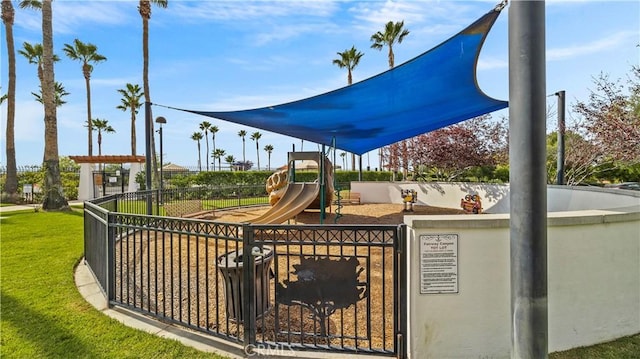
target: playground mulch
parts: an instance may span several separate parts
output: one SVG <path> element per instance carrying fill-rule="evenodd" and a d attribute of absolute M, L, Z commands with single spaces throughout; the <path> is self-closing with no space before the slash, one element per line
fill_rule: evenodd
<path fill-rule="evenodd" d="M 225 320 L 227 316 L 224 304 L 225 295 L 222 275 L 216 277 L 216 267 L 212 265 L 220 254 L 235 250 L 236 245 L 222 240 L 209 240 L 187 235 L 174 234 L 157 237 L 151 242 L 142 241 L 137 247 L 138 251 L 150 251 L 148 256 L 135 255 L 130 258 L 132 265 L 141 269 L 157 267 L 158 284 L 155 276 L 145 284 L 151 274 L 129 274 L 128 284 L 122 283 L 126 292 L 141 293 L 138 305 L 162 312 L 170 310 L 184 319 L 190 318 L 189 322 L 234 336 L 242 332 L 242 326 Z M 393 285 L 382 285 L 392 273 L 392 252 L 384 252 L 378 249 L 368 249 L 369 260 L 373 269 L 367 278 L 371 286 L 370 303 L 364 300 L 359 302 L 357 311 L 352 307 L 335 314 L 327 323 L 328 332 L 353 338 L 357 337 L 374 348 L 391 347 L 394 339 L 393 335 L 382 337 L 380 327 L 382 322 L 386 333 L 393 333 L 392 300 L 383 301 L 382 297 L 393 298 Z M 308 308 L 280 306 L 281 313 L 276 317 L 274 306 L 260 319 L 259 326 L 265 329 L 259 335 L 269 339 L 301 341 L 308 344 L 356 345 L 354 339 L 325 338 L 308 334 L 318 333 L 319 327 Z M 439 215 L 462 214 L 463 210 L 428 206 L 414 206 L 413 212 L 404 212 L 403 204 L 364 204 L 344 206 L 341 210 L 342 215 L 338 224 L 402 224 L 404 215 Z M 215 211 L 215 221 L 230 223 L 248 222 L 266 212 L 270 206 Z M 320 210 L 307 210 L 292 219 L 290 224 L 320 224 Z M 220 306 L 211 305 L 208 324 L 191 306 L 184 303 L 199 303 L 199 308 L 206 308 L 207 297 L 213 301 L 220 302 Z M 299 262 L 294 248 L 288 248 L 293 256 L 286 261 L 278 264 L 282 279 L 289 278 L 285 273 L 292 271 L 292 265 Z M 172 288 L 172 282 L 181 284 L 170 297 L 152 295 L 161 287 Z M 209 272 L 208 278 L 217 278 L 217 284 L 211 285 L 208 291 L 194 291 L 193 287 L 207 288 L 205 271 Z M 300 246 L 299 252 L 317 255 L 325 252 L 312 246 Z M 335 207 L 328 213 L 324 223 L 333 225 L 335 216 Z M 341 249 L 343 255 L 352 255 L 358 250 L 348 246 Z M 164 264 L 174 263 L 172 268 L 154 262 L 159 256 Z M 278 327 L 299 335 L 286 334 L 276 331 Z M 384 257 L 387 264 L 384 271 L 379 270 Z M 373 329 L 366 327 L 366 323 L 377 323 Z M 274 298 L 274 286 L 270 287 L 270 298 Z M 141 240 L 132 235 L 128 240 L 137 241 Z M 135 248 L 133 242 L 126 245 L 127 252 L 129 247 Z M 368 333 L 372 336 L 365 339 L 362 333 Z M 145 293 L 153 294 L 145 299 Z M 208 260 L 209 266 L 203 266 Z M 383 312 L 382 302 L 386 308 Z M 118 262 L 121 256 L 117 253 Z M 187 296 L 192 297 L 185 302 Z"/>
<path fill-rule="evenodd" d="M 366 317 L 366 301 L 359 301 L 357 312 L 353 307 L 335 314 L 328 322 L 329 332 L 357 335 L 368 332 L 363 325 L 369 321 L 375 323 L 376 329 L 371 331 L 371 338 L 359 341 L 371 344 L 375 348 L 389 347 L 393 345 L 391 336 L 384 338 L 380 337 L 382 322 L 386 333 L 393 333 L 393 317 L 390 318 L 392 301 L 383 302 L 382 297 L 393 298 L 393 288 L 390 284 L 385 287 L 380 284 L 392 275 L 392 265 L 388 265 L 384 274 L 381 270 L 373 270 L 369 275 L 368 280 L 372 286 L 369 294 L 371 299 L 370 318 Z M 413 211 L 405 212 L 403 204 L 356 204 L 344 206 L 341 210 L 342 217 L 339 218 L 338 224 L 402 224 L 404 215 L 447 215 L 466 214 L 462 209 L 446 208 L 423 205 L 413 207 Z M 318 331 L 317 325 L 307 319 L 312 317 L 305 309 L 292 307 L 291 311 L 280 314 L 280 320 L 287 317 L 288 323 L 280 323 L 280 328 L 289 328 L 292 332 L 307 333 Z M 229 211 L 216 212 L 216 221 L 227 222 L 248 222 L 266 212 L 270 207 L 248 208 Z M 300 340 L 305 343 L 353 345 L 357 342 L 350 339 L 335 339 L 329 340 L 316 337 L 311 337 L 300 334 L 300 337 L 294 336 L 293 341 Z M 320 210 L 305 210 L 289 222 L 293 224 L 320 224 Z M 264 327 L 269 329 L 263 334 L 267 337 L 282 340 L 290 339 L 273 332 L 276 320 L 273 309 L 265 317 Z M 375 251 L 370 254 L 370 262 L 379 265 L 383 260 L 382 256 L 386 256 L 387 263 L 392 263 L 391 254 Z M 335 206 L 333 206 L 330 214 L 328 209 L 324 224 L 333 224 L 335 216 Z M 314 253 L 323 249 L 312 249 L 305 248 L 301 252 Z M 285 273 L 292 268 L 286 266 L 280 269 L 280 273 Z M 382 302 L 387 307 L 385 313 L 382 309 Z"/>

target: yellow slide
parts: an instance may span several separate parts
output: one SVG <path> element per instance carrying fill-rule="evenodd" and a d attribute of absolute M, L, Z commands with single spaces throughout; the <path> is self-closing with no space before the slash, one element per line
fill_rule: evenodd
<path fill-rule="evenodd" d="M 264 214 L 249 222 L 255 224 L 280 224 L 292 218 L 299 213 L 303 211 L 318 197 L 320 189 L 319 183 L 313 182 L 302 182 L 298 183 L 289 183 L 285 192 L 278 202 L 268 211 Z"/>

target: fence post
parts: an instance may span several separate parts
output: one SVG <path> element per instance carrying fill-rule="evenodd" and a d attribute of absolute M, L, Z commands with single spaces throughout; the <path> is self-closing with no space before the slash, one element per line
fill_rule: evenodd
<path fill-rule="evenodd" d="M 396 320 L 394 326 L 396 338 L 396 354 L 397 358 L 407 358 L 407 325 L 408 319 L 407 309 L 408 305 L 407 276 L 407 252 L 406 248 L 407 242 L 407 228 L 406 224 L 397 225 L 396 232 L 396 238 L 394 239 L 395 259 L 395 282 L 394 309 Z"/>
<path fill-rule="evenodd" d="M 111 225 L 113 221 L 114 223 L 115 216 L 110 212 L 107 213 L 106 234 L 106 249 L 107 259 L 106 263 L 107 267 L 106 269 L 107 279 L 106 291 L 107 297 L 107 306 L 110 307 L 111 301 L 115 299 L 115 281 L 115 227 Z"/>
<path fill-rule="evenodd" d="M 256 322 L 255 318 L 256 314 L 256 297 L 254 281 L 255 281 L 254 258 L 251 253 L 254 244 L 253 237 L 253 227 L 249 224 L 243 224 L 243 246 L 242 250 L 243 268 L 243 298 L 242 308 L 244 328 L 244 346 L 254 344 L 256 340 Z"/>

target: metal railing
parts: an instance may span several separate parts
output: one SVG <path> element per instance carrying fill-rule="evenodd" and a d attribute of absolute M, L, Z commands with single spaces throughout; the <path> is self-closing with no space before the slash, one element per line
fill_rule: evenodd
<path fill-rule="evenodd" d="M 158 216 L 164 203 L 191 200 L 194 192 L 148 191 L 116 195 L 85 203 L 85 259 L 104 291 L 110 305 L 122 306 L 162 320 L 254 347 L 351 352 L 365 352 L 402 357 L 406 318 L 406 306 L 401 304 L 406 295 L 406 251 L 404 247 L 404 225 L 258 225 Z M 156 210 L 150 215 L 135 212 L 145 212 L 149 201 Z M 220 201 L 204 189 L 198 194 L 206 194 L 207 200 Z"/>

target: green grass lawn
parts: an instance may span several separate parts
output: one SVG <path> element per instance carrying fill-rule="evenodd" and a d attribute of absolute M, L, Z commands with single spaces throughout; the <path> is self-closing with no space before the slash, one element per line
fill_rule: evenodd
<path fill-rule="evenodd" d="M 0 222 L 0 287 L 1 291 L 0 340 L 0 357 L 5 358 L 221 358 L 214 355 L 198 351 L 173 340 L 165 339 L 127 327 L 96 310 L 81 297 L 74 283 L 73 270 L 83 252 L 83 218 L 81 212 L 65 213 L 31 212 L 3 213 Z"/>
<path fill-rule="evenodd" d="M 83 216 L 81 211 L 70 213 L 27 212 L 3 213 L 0 222 L 0 309 L 0 358 L 221 358 L 212 354 L 203 353 L 172 340 L 165 339 L 127 327 L 99 312 L 84 300 L 78 292 L 73 279 L 74 266 L 82 255 Z M 551 359 L 627 359 L 640 358 L 640 334 L 608 343 L 551 354 Z"/>

